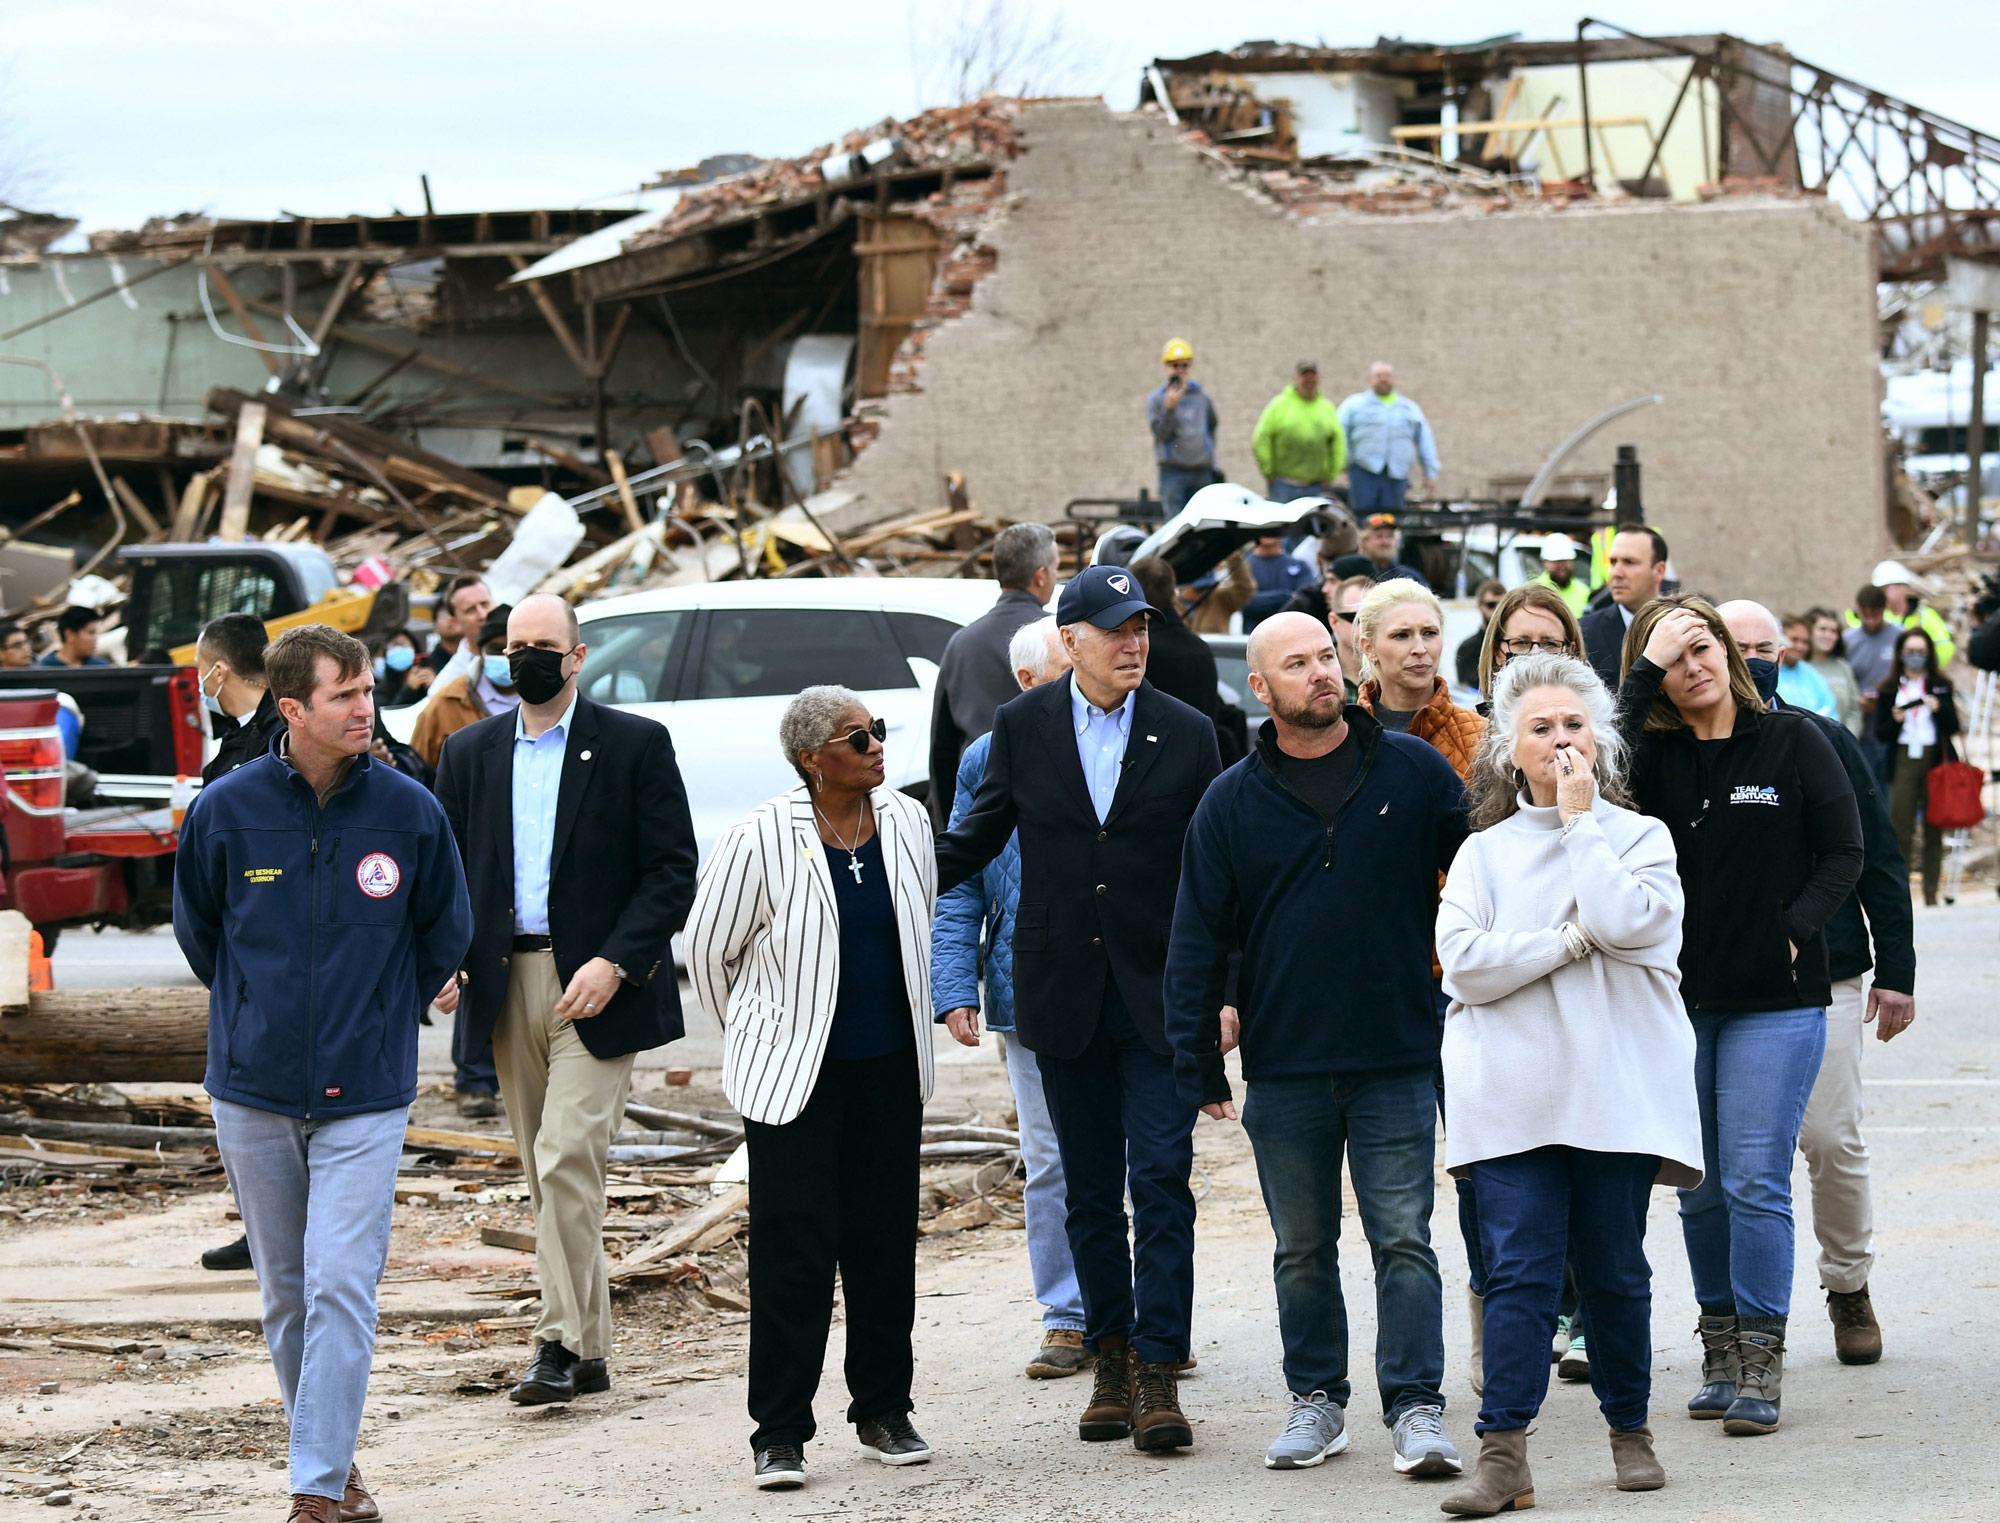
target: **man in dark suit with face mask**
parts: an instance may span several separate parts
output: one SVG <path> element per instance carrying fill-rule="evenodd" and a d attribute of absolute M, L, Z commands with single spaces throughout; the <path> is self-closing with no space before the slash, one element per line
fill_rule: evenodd
<path fill-rule="evenodd" d="M 461 973 L 437 1001 L 448 1012 L 462 1003 L 474 1037 L 490 1033 L 503 1096 L 536 1213 L 537 1266 L 543 1304 L 532 1363 L 509 1397 L 523 1405 L 565 1401 L 610 1387 L 606 1360 L 611 1336 L 608 1269 L 601 1241 L 607 1150 L 623 1113 L 635 1053 L 678 1039 L 684 1031 L 670 946 L 693 901 L 698 852 L 669 733 L 654 721 L 595 704 L 577 692 L 587 654 L 573 610 L 558 597 L 524 598 L 508 618 L 506 654 L 521 705 L 451 735 L 442 753 L 436 790 L 464 855 L 474 921 L 474 936 Z"/>

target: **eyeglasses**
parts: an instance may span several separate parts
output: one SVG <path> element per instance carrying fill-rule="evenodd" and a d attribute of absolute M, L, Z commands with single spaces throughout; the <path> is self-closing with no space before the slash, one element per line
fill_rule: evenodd
<path fill-rule="evenodd" d="M 1490 618 L 1499 606 L 1498 600 L 1483 601 L 1478 604 L 1478 609 L 1481 615 Z"/>
<path fill-rule="evenodd" d="M 877 717 L 866 727 L 856 727 L 837 739 L 843 740 L 858 754 L 867 755 L 870 739 L 880 743 L 886 741 L 887 725 L 883 718 Z M 830 746 L 836 743 L 831 739 L 825 744 Z"/>
<path fill-rule="evenodd" d="M 1343 622 L 1352 623 L 1356 621 L 1357 614 L 1356 610 L 1335 610 L 1333 616 Z"/>
<path fill-rule="evenodd" d="M 1537 653 L 1543 653 L 1567 655 L 1573 654 L 1574 648 L 1570 642 L 1530 638 L 1509 638 L 1498 641 L 1498 648 L 1511 657 L 1517 657 Z"/>

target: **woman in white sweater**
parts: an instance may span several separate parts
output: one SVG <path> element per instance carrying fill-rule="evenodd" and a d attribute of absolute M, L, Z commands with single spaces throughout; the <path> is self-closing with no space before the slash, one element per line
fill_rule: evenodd
<path fill-rule="evenodd" d="M 1587 664 L 1567 656 L 1536 654 L 1510 662 L 1496 684 L 1491 722 L 1472 777 L 1472 835 L 1453 862 L 1444 892 L 1436 940 L 1450 1006 L 1443 1039 L 1448 1169 L 1474 1179 L 1487 1267 L 1481 1457 L 1470 1484 L 1442 1501 L 1444 1512 L 1477 1517 L 1534 1504 L 1524 1439 L 1548 1389 L 1550 1346 L 1567 1252 L 1590 1320 L 1590 1379 L 1608 1423 L 1619 1489 L 1646 1490 L 1665 1484 L 1647 1424 L 1650 1383 L 1650 1271 L 1643 1245 L 1649 1191 L 1657 1184 L 1690 1187 L 1702 1177 L 1692 1031 L 1678 995 L 1682 894 L 1668 829 L 1624 805 L 1621 744 L 1610 696 Z"/>

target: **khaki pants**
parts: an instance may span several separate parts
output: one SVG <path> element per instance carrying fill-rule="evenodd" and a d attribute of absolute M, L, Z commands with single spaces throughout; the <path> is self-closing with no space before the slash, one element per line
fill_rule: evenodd
<path fill-rule="evenodd" d="M 1869 1175 L 1870 1154 L 1860 1129 L 1863 1113 L 1861 1069 L 1865 1007 L 1863 979 L 1856 978 L 1833 983 L 1823 1060 L 1810 1097 L 1798 1143 L 1807 1160 L 1811 1184 L 1813 1229 L 1820 1245 L 1819 1270 L 1824 1289 L 1850 1294 L 1866 1286 L 1874 1262 L 1872 1200 Z"/>
<path fill-rule="evenodd" d="M 581 1359 L 607 1358 L 611 1334 L 608 1265 L 602 1244 L 607 1151 L 623 1114 L 634 1057 L 599 1059 L 586 1049 L 572 1024 L 553 1015 L 563 990 L 552 954 L 515 952 L 506 1002 L 494 1033 L 493 1046 L 501 1093 L 520 1154 L 536 1217 L 537 1267 L 543 1307 L 535 1332 L 536 1339 L 560 1343 Z"/>

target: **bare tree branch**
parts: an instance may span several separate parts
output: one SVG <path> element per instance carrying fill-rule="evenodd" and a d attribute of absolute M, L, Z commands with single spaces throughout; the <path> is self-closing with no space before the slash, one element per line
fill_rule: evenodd
<path fill-rule="evenodd" d="M 961 104 L 996 94 L 1019 96 L 1057 94 L 1074 87 L 1086 68 L 1085 49 L 1067 32 L 1061 13 L 1024 0 L 965 0 L 955 9 L 940 7 L 928 26 L 920 29 L 913 16 L 913 60 L 923 104 Z"/>

